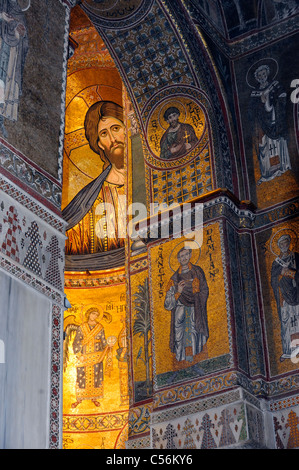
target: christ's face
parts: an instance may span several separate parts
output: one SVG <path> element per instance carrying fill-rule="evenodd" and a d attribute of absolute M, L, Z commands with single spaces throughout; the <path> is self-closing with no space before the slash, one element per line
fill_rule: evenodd
<path fill-rule="evenodd" d="M 100 120 L 98 128 L 98 137 L 99 135 L 98 144 L 99 148 L 103 150 L 106 156 L 112 164 L 113 163 L 118 168 L 122 168 L 124 164 L 124 141 L 125 137 L 124 130 L 124 126 L 122 122 L 116 118 L 112 117 L 107 117 Z"/>
<path fill-rule="evenodd" d="M 179 114 L 175 113 L 172 113 L 168 116 L 167 121 L 171 128 L 172 126 L 174 129 L 177 125 L 179 120 Z"/>
<path fill-rule="evenodd" d="M 182 267 L 184 267 L 188 266 L 189 263 L 191 258 L 191 252 L 189 250 L 185 250 L 185 249 L 181 251 L 178 257 L 178 259 Z"/>

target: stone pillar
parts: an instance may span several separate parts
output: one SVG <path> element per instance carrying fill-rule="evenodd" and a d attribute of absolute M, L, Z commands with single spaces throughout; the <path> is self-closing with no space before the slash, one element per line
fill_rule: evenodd
<path fill-rule="evenodd" d="M 2 350 L 0 365 L 0 449 L 56 448 L 61 446 L 60 424 L 62 396 L 61 391 L 62 331 L 61 327 L 64 308 L 63 277 L 64 260 L 65 226 L 57 211 L 52 204 L 45 205 L 30 196 L 26 192 L 1 175 L 0 208 L 0 335 Z M 28 174 L 32 167 L 28 163 L 27 168 Z M 51 191 L 55 189 L 52 183 Z"/>

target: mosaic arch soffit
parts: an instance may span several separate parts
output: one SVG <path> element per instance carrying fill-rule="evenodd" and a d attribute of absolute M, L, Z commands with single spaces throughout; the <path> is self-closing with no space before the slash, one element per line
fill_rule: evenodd
<path fill-rule="evenodd" d="M 114 61 L 127 88 L 144 133 L 149 110 L 154 108 L 171 93 L 174 98 L 177 92 L 181 95 L 192 90 L 196 93 L 198 91 L 204 95 L 210 107 L 208 113 L 215 121 L 212 127 L 217 134 L 213 139 L 220 155 L 218 161 L 222 161 L 219 184 L 229 189 L 234 190 L 232 179 L 231 157 L 233 153 L 232 144 L 232 132 L 229 123 L 225 93 L 212 60 L 188 13 L 183 24 L 178 25 L 172 11 L 174 5 L 163 0 L 82 0 L 79 4 L 81 9 L 85 13 L 104 41 Z M 197 39 L 196 56 L 190 50 L 186 40 L 190 35 L 190 28 Z M 177 6 L 184 7 L 178 2 Z"/>
<path fill-rule="evenodd" d="M 167 6 L 168 1 L 160 0 L 81 0 L 77 3 L 104 40 L 113 58 L 128 86 L 131 90 L 135 88 L 131 75 L 132 71 L 126 62 L 133 66 L 135 72 L 145 66 L 143 58 L 157 60 L 156 56 L 143 56 L 142 52 L 149 53 L 146 46 L 151 45 L 151 49 L 155 48 L 154 52 L 160 52 L 171 55 L 174 48 L 178 49 L 178 60 L 185 66 L 180 71 L 181 75 L 173 74 L 172 80 L 166 79 L 162 76 L 155 83 L 154 90 L 159 90 L 168 85 L 187 85 L 202 89 L 208 92 L 208 82 L 212 80 L 210 84 L 217 88 L 221 87 L 220 81 L 217 72 L 209 55 L 203 40 L 195 28 L 190 15 L 186 12 L 189 23 L 184 25 L 178 25 L 173 14 L 173 8 L 180 5 L 180 2 Z M 183 30 L 187 27 L 194 28 L 192 32 L 196 33 L 199 48 L 198 53 L 204 57 L 206 64 L 206 70 L 198 70 L 190 58 L 190 51 L 186 46 L 187 31 Z M 152 80 L 155 75 L 163 75 L 161 71 L 154 68 L 152 76 L 146 76 Z M 177 63 L 173 61 L 171 65 L 177 67 Z M 147 32 L 149 34 L 148 38 L 144 37 Z M 138 99 L 139 109 L 142 108 Z M 152 94 L 147 93 L 146 98 Z"/>

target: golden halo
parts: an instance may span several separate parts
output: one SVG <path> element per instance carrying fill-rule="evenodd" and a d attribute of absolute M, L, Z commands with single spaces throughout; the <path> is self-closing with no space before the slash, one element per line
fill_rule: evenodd
<path fill-rule="evenodd" d="M 298 237 L 296 232 L 292 229 L 286 228 L 287 229 L 282 229 L 275 233 L 272 237 L 270 241 L 270 249 L 273 255 L 274 254 L 276 257 L 280 255 L 280 250 L 277 243 L 281 236 L 285 235 L 289 235 L 291 238 L 290 248 L 292 251 L 297 248 L 296 247 L 297 243 L 297 239 Z"/>
<path fill-rule="evenodd" d="M 168 127 L 168 123 L 164 120 L 164 114 L 167 109 L 171 107 L 176 107 L 180 112 L 180 121 L 184 123 L 186 123 L 185 122 L 187 118 L 187 111 L 184 105 L 181 101 L 177 100 L 176 102 L 172 97 L 169 101 L 168 99 L 167 102 L 162 106 L 160 110 L 158 119 L 161 127 L 165 130 L 167 130 L 169 126 Z"/>
<path fill-rule="evenodd" d="M 103 318 L 104 312 L 103 308 L 100 306 L 91 305 L 86 311 L 85 310 L 84 317 L 86 322 L 88 320 L 87 315 L 89 312 L 94 311 L 98 311 L 99 313 L 98 320 L 101 320 Z"/>
<path fill-rule="evenodd" d="M 201 253 L 201 249 L 198 243 L 194 241 L 190 240 L 184 240 L 174 247 L 169 256 L 169 264 L 170 268 L 173 272 L 177 272 L 176 271 L 180 265 L 180 264 L 177 258 L 178 252 L 183 248 L 188 249 L 188 248 L 192 250 L 191 258 L 190 259 L 190 263 L 194 264 L 195 265 L 198 261 L 200 257 Z"/>

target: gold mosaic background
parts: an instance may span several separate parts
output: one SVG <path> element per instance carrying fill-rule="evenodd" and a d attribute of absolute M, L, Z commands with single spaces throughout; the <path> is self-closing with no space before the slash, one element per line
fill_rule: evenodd
<path fill-rule="evenodd" d="M 177 97 L 174 99 L 173 97 L 158 105 L 151 116 L 147 133 L 148 143 L 153 153 L 158 157 L 160 156 L 160 141 L 164 133 L 169 128 L 169 124 L 163 119 L 164 112 L 171 107 L 176 107 L 180 113 L 179 122 L 191 125 L 195 132 L 198 141 L 200 141 L 204 133 L 206 125 L 206 120 L 204 112 L 197 103 L 185 97 Z M 186 140 L 188 143 L 188 136 L 187 134 Z"/>
<path fill-rule="evenodd" d="M 98 155 L 91 150 L 85 136 L 84 123 L 86 112 L 93 103 L 103 100 L 110 100 L 122 106 L 122 85 L 118 73 L 115 69 L 111 70 L 94 69 L 79 71 L 68 76 L 68 82 L 66 102 L 65 132 L 64 151 L 63 180 L 62 208 L 64 208 L 81 189 L 99 175 L 103 169 L 103 163 L 99 155 Z"/>
<path fill-rule="evenodd" d="M 208 105 L 203 96 L 199 96 L 200 103 L 188 96 L 173 96 L 163 100 L 152 112 L 147 110 L 149 114 L 147 128 L 147 144 L 150 150 L 145 150 L 147 188 L 149 201 L 159 204 L 164 203 L 169 204 L 187 202 L 213 190 L 215 185 L 215 177 L 213 165 L 213 153 L 208 119 L 205 110 Z M 177 158 L 167 159 L 160 158 L 160 139 L 170 126 L 163 118 L 164 112 L 171 107 L 177 107 L 180 113 L 179 123 L 191 125 L 198 140 L 193 147 Z M 189 130 L 184 137 L 188 143 L 191 135 Z"/>
<path fill-rule="evenodd" d="M 222 258 L 221 231 L 218 222 L 204 227 L 203 236 L 203 243 L 201 249 L 194 250 L 190 263 L 200 266 L 203 270 L 209 287 L 209 294 L 207 305 L 209 336 L 206 346 L 198 357 L 198 361 L 214 358 L 230 352 L 227 312 L 225 293 L 225 275 Z M 150 254 L 152 308 L 155 313 L 153 325 L 155 367 L 156 375 L 191 366 L 184 361 L 177 362 L 169 347 L 170 323 L 171 313 L 164 308 L 164 303 L 167 286 L 173 272 L 170 266 L 170 258 L 174 269 L 178 269 L 179 265 L 172 253 L 178 244 L 182 248 L 185 237 L 179 239 L 175 239 L 150 248 Z"/>
<path fill-rule="evenodd" d="M 128 392 L 128 374 L 127 363 L 121 363 L 117 358 L 117 351 L 119 347 L 120 335 L 125 327 L 126 307 L 126 289 L 124 283 L 96 288 L 77 288 L 66 289 L 66 295 L 73 308 L 65 311 L 65 325 L 70 323 L 77 324 L 82 324 L 84 313 L 91 307 L 101 307 L 112 316 L 112 321 L 108 324 L 104 319 L 99 322 L 104 326 L 106 340 L 111 335 L 118 339 L 113 347 L 112 360 L 112 368 L 105 368 L 106 363 L 104 360 L 104 397 L 100 401 L 100 407 L 96 406 L 90 399 L 83 400 L 76 408 L 72 408 L 72 404 L 76 402 L 76 358 L 72 350 L 73 336 L 71 338 L 68 350 L 68 360 L 64 371 L 63 384 L 64 393 L 63 414 L 63 440 L 65 448 L 94 448 L 98 449 L 102 447 L 107 449 L 124 448 L 124 443 L 127 438 L 128 409 L 129 405 Z"/>
<path fill-rule="evenodd" d="M 131 274 L 130 279 L 130 292 L 131 314 L 131 325 L 132 323 L 131 331 L 133 332 L 131 340 L 132 344 L 132 363 L 134 378 L 134 382 L 141 382 L 146 380 L 146 364 L 142 361 L 144 361 L 144 335 L 140 334 L 134 334 L 134 325 L 136 318 L 136 313 L 137 315 L 135 300 L 139 300 L 135 296 L 140 292 L 139 289 L 140 286 L 144 286 L 147 281 L 148 283 L 148 270 L 144 270 L 135 274 Z M 151 357 L 152 355 L 151 332 L 149 331 L 148 335 L 149 343 L 149 356 Z M 152 380 L 152 359 L 150 358 L 149 362 L 150 374 L 150 380 Z M 150 303 L 148 307 L 150 310 Z M 149 319 L 150 322 L 150 316 Z"/>
<path fill-rule="evenodd" d="M 281 235 L 289 233 L 292 239 L 290 247 L 292 251 L 299 252 L 298 236 L 299 230 L 299 221 L 287 222 L 276 226 L 264 234 L 258 234 L 256 237 L 258 245 L 260 272 L 263 273 L 261 280 L 263 295 L 263 302 L 265 314 L 265 323 L 269 353 L 268 358 L 270 365 L 271 375 L 276 375 L 298 369 L 298 363 L 294 364 L 289 358 L 281 362 L 280 358 L 283 352 L 282 346 L 281 329 L 281 325 L 278 314 L 277 307 L 271 283 L 271 273 L 272 265 L 279 253 L 277 245 L 277 240 Z M 298 329 L 299 332 L 299 323 L 297 319 Z"/>
<path fill-rule="evenodd" d="M 296 197 L 298 194 L 298 183 L 294 171 L 290 170 L 287 171 L 280 176 L 274 178 L 270 181 L 265 181 L 260 184 L 257 183 L 261 176 L 260 171 L 257 153 L 253 148 L 254 172 L 254 178 L 256 185 L 257 204 L 259 208 L 265 208 L 271 206 L 284 200 L 290 199 Z"/>

